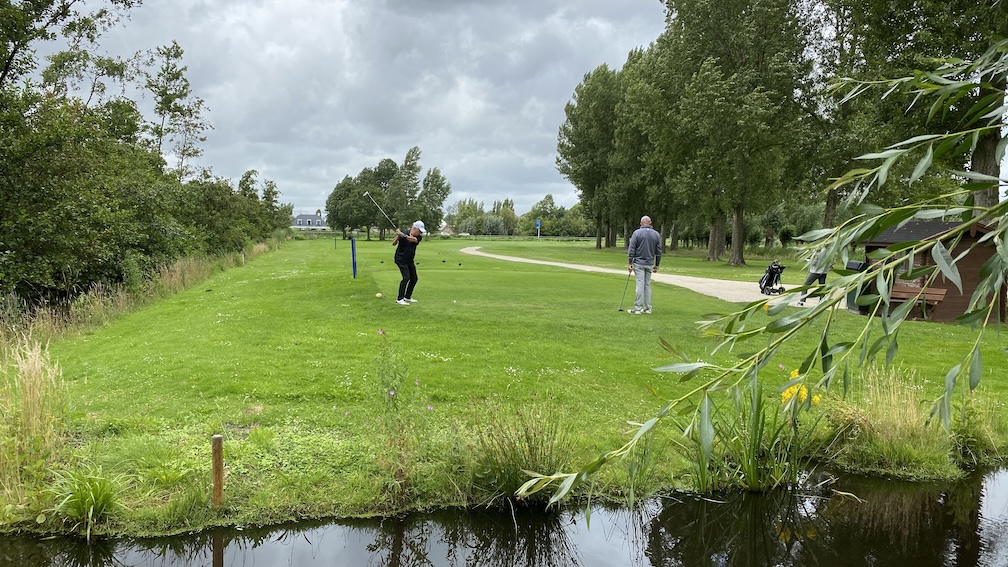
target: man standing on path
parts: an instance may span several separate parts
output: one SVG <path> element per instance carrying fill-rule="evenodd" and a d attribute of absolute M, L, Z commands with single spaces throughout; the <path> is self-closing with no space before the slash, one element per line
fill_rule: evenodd
<path fill-rule="evenodd" d="M 651 296 L 651 281 L 653 272 L 657 272 L 661 260 L 662 244 L 662 239 L 660 235 L 652 226 L 652 219 L 646 215 L 641 218 L 641 226 L 631 236 L 628 247 L 628 271 L 636 275 L 636 292 L 634 309 L 627 311 L 632 314 L 648 314 L 652 313 Z"/>

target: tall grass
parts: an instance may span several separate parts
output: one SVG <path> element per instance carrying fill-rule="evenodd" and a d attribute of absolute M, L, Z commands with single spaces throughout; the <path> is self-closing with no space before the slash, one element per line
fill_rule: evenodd
<path fill-rule="evenodd" d="M 112 478 L 108 477 L 99 466 L 56 473 L 56 480 L 50 490 L 56 501 L 54 512 L 70 522 L 74 531 L 84 528 L 88 542 L 94 527 L 124 508 L 119 496 L 122 477 Z"/>
<path fill-rule="evenodd" d="M 821 458 L 830 453 L 835 435 L 819 435 L 818 424 L 823 414 L 818 411 L 818 398 L 807 410 L 799 411 L 799 404 L 788 404 L 790 397 L 794 395 L 806 396 L 804 387 L 786 390 L 780 404 L 769 402 L 759 382 L 755 379 L 748 387 L 730 389 L 727 403 L 719 406 L 712 416 L 711 423 L 714 441 L 709 455 L 701 442 L 699 427 L 679 423 L 685 437 L 677 443 L 678 450 L 689 460 L 697 491 L 708 492 L 725 488 L 737 488 L 749 491 L 763 491 L 796 486 L 803 474 L 811 468 L 813 459 Z"/>
<path fill-rule="evenodd" d="M 29 306 L 13 294 L 0 299 L 0 344 L 9 347 L 16 342 L 18 335 L 30 335 L 46 342 L 82 328 L 91 328 L 103 325 L 118 316 L 132 311 L 155 300 L 178 293 L 226 269 L 242 265 L 248 260 L 279 248 L 279 240 L 272 240 L 266 243 L 250 244 L 241 252 L 216 256 L 187 256 L 162 266 L 137 283 L 111 286 L 99 282 L 64 305 L 45 304 Z"/>
<path fill-rule="evenodd" d="M 0 447 L 0 495 L 6 501 L 22 502 L 42 481 L 45 461 L 62 445 L 64 437 L 65 391 L 59 366 L 51 361 L 46 350 L 39 342 L 24 337 L 12 348 L 5 348 L 0 359 Z"/>
<path fill-rule="evenodd" d="M 491 401 L 484 411 L 486 418 L 476 434 L 476 460 L 475 485 L 485 493 L 488 504 L 499 503 L 511 497 L 530 477 L 529 472 L 551 474 L 568 469 L 574 449 L 573 427 L 554 405 L 538 404 L 526 406 L 509 406 L 497 401 Z"/>
<path fill-rule="evenodd" d="M 847 402 L 838 403 L 829 414 L 836 428 L 843 433 L 844 441 L 836 462 L 853 472 L 882 473 L 908 479 L 918 479 L 925 471 L 933 478 L 955 478 L 962 474 L 952 461 L 952 444 L 950 436 L 939 424 L 929 423 L 930 402 L 921 386 L 922 380 L 915 371 L 894 367 L 867 366 L 863 369 L 860 380 L 854 384 Z"/>

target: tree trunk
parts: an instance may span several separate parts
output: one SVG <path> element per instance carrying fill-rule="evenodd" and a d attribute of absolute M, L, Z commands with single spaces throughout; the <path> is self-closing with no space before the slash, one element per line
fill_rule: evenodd
<path fill-rule="evenodd" d="M 671 236 L 670 234 L 669 251 L 678 251 L 679 235 L 679 223 L 672 223 Z"/>
<path fill-rule="evenodd" d="M 834 228 L 836 224 L 837 206 L 839 198 L 836 188 L 829 190 L 827 194 L 826 199 L 823 222 L 823 228 Z"/>
<path fill-rule="evenodd" d="M 728 264 L 731 266 L 746 266 L 744 258 L 745 232 L 744 205 L 740 203 L 735 208 L 733 212 L 731 254 Z"/>
<path fill-rule="evenodd" d="M 603 235 L 602 209 L 600 205 L 596 205 L 595 218 L 596 241 L 595 243 L 596 249 L 602 249 Z"/>
<path fill-rule="evenodd" d="M 725 230 L 725 217 L 719 212 L 713 215 L 711 219 L 710 234 L 708 245 L 708 253 L 705 261 L 720 261 L 720 258 L 725 248 L 725 241 L 726 237 Z"/>
<path fill-rule="evenodd" d="M 1001 138 L 1000 129 L 997 129 L 980 138 L 972 156 L 971 171 L 996 178 L 1000 178 L 1000 165 L 996 159 L 996 150 Z M 975 192 L 975 204 L 979 207 L 992 207 L 999 202 L 999 185 L 995 183 L 989 187 Z M 992 87 L 1004 92 L 1008 83 L 1008 76 L 1002 75 L 992 78 Z M 981 91 L 981 96 L 990 93 L 986 89 Z M 983 214 L 980 210 L 974 214 Z"/>
<path fill-rule="evenodd" d="M 629 240 L 632 233 L 632 229 L 629 220 L 625 219 L 623 224 L 624 224 L 623 230 L 624 244 L 624 248 L 628 248 Z"/>

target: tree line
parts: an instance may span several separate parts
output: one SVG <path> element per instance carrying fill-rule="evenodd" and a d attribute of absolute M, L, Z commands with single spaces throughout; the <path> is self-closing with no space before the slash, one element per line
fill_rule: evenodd
<path fill-rule="evenodd" d="M 520 216 L 516 214 L 513 200 L 494 201 L 490 209 L 486 210 L 483 202 L 478 202 L 473 199 L 463 199 L 448 208 L 444 221 L 457 233 L 477 235 L 574 237 L 592 236 L 593 228 L 585 216 L 581 205 L 576 204 L 568 209 L 556 204 L 552 194 L 547 194 L 543 199 L 533 205 L 528 212 Z"/>
<path fill-rule="evenodd" d="M 346 176 L 335 187 L 328 197 L 325 205 L 326 221 L 331 230 L 340 232 L 347 239 L 351 230 L 365 229 L 369 240 L 372 226 L 378 228 L 380 238 L 385 238 L 386 233 L 397 228 L 406 231 L 415 220 L 421 220 L 429 231 L 436 230 L 444 215 L 443 204 L 451 190 L 451 185 L 437 167 L 429 169 L 421 181 L 420 148 L 415 146 L 408 151 L 400 165 L 390 158 L 382 159 L 376 166 L 363 168 L 355 177 Z M 396 222 L 398 226 L 391 226 L 385 215 Z"/>
<path fill-rule="evenodd" d="M 674 247 L 683 234 L 705 233 L 709 260 L 718 260 L 730 244 L 730 265 L 744 265 L 743 244 L 755 241 L 771 242 L 815 228 L 835 226 L 846 214 L 843 201 L 860 190 L 859 186 L 830 184 L 846 172 L 850 161 L 899 140 L 932 131 L 951 130 L 967 118 L 971 103 L 1004 89 L 1004 75 L 992 89 L 981 85 L 948 111 L 935 114 L 923 105 L 906 110 L 895 98 L 856 97 L 861 86 L 886 77 L 911 75 L 936 57 L 971 58 L 983 53 L 1008 26 L 1008 13 L 1002 0 L 812 0 L 667 0 L 667 30 L 647 48 L 633 50 L 619 71 L 603 64 L 585 75 L 565 109 L 566 119 L 559 129 L 557 168 L 578 189 L 579 202 L 593 222 L 597 247 L 615 246 L 619 234 L 630 234 L 642 214 L 649 214 Z M 973 139 L 967 135 L 953 144 L 953 151 L 921 151 L 922 169 L 883 153 L 868 156 L 886 163 L 880 173 L 894 181 L 872 195 L 876 205 L 887 206 L 913 201 L 964 183 L 957 171 L 969 170 L 997 177 L 1003 141 L 999 132 L 987 132 Z M 861 80 L 845 91 L 834 86 L 840 77 Z M 979 196 L 989 204 L 998 200 L 993 189 Z M 821 211 L 809 227 L 809 206 Z"/>
<path fill-rule="evenodd" d="M 192 165 L 209 128 L 204 101 L 193 94 L 183 62 L 184 51 L 176 42 L 124 58 L 102 56 L 98 42 L 102 33 L 123 21 L 140 0 L 109 0 L 85 3 L 75 0 L 7 2 L 0 10 L 0 151 L 0 290 L 5 298 L 32 303 L 65 301 L 96 286 L 138 285 L 159 268 L 187 255 L 231 253 L 290 226 L 293 205 L 279 203 L 280 192 L 274 181 L 259 181 L 257 171 L 247 171 L 238 184 Z M 40 61 L 35 50 L 41 42 L 55 40 L 65 48 Z M 153 99 L 153 115 L 144 116 L 136 100 L 143 95 Z"/>

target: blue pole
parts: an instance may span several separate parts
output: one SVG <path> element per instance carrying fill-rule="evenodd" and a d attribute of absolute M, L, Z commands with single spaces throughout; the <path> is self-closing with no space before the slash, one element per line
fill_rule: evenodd
<path fill-rule="evenodd" d="M 356 278 L 357 274 L 356 252 L 355 239 L 351 237 L 352 265 L 353 277 Z"/>

